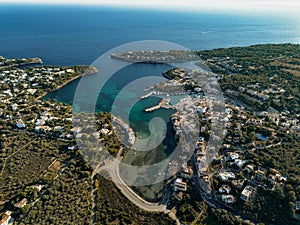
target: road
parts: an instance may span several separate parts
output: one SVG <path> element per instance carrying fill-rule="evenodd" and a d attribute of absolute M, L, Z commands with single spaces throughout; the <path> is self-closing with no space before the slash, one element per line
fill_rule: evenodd
<path fill-rule="evenodd" d="M 195 179 L 194 182 L 196 186 L 196 187 L 200 193 L 201 196 L 204 201 L 209 205 L 214 208 L 221 209 L 223 209 L 227 211 L 233 215 L 239 217 L 244 220 L 247 220 L 255 224 L 256 224 L 259 222 L 254 219 L 249 217 L 225 204 L 216 200 L 213 198 L 209 198 L 206 194 L 201 188 L 197 178 L 193 178 Z"/>
<path fill-rule="evenodd" d="M 181 224 L 179 220 L 174 213 L 167 209 L 166 204 L 167 206 L 169 195 L 170 197 L 170 190 L 168 189 L 165 190 L 164 195 L 161 202 L 159 203 L 151 203 L 145 200 L 135 193 L 123 180 L 120 176 L 119 171 L 119 162 L 120 164 L 122 158 L 118 157 L 113 160 L 113 161 L 106 165 L 100 168 L 96 168 L 94 172 L 95 173 L 99 173 L 99 172 L 104 170 L 108 172 L 113 182 L 125 197 L 133 203 L 140 208 L 145 211 L 152 212 L 161 212 L 167 214 L 171 219 L 175 221 L 177 225 Z"/>
<path fill-rule="evenodd" d="M 114 183 L 120 190 L 123 195 L 140 208 L 146 211 L 153 212 L 162 212 L 166 211 L 166 205 L 161 204 L 157 203 L 152 203 L 148 202 L 136 194 L 123 180 L 120 176 L 119 171 L 119 166 L 120 160 L 119 158 L 115 158 L 112 162 L 105 166 L 100 168 L 98 172 L 102 170 L 104 170 L 108 172 L 111 178 Z"/>
<path fill-rule="evenodd" d="M 94 225 L 96 222 L 97 205 L 98 194 L 97 189 L 95 183 L 95 175 L 94 173 L 91 177 L 92 186 L 92 190 L 91 194 L 92 198 L 92 219 L 91 224 Z"/>

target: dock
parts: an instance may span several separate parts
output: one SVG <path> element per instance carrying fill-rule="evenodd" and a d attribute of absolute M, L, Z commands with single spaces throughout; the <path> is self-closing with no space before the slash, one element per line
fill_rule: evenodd
<path fill-rule="evenodd" d="M 154 93 L 152 92 L 149 93 L 140 97 L 142 98 L 140 99 L 144 99 L 149 97 Z"/>
<path fill-rule="evenodd" d="M 157 105 L 144 109 L 145 112 L 152 112 L 156 110 L 161 108 L 170 109 L 174 109 L 174 106 L 170 105 L 170 98 L 163 98 Z"/>

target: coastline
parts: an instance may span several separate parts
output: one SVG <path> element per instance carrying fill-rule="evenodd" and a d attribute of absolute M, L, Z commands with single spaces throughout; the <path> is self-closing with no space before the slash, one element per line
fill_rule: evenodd
<path fill-rule="evenodd" d="M 43 62 L 41 58 L 26 58 L 25 61 L 17 63 L 12 63 L 14 64 L 8 65 L 0 66 L 0 69 L 6 69 L 14 67 L 19 67 L 26 66 L 43 64 Z M 6 59 L 2 56 L 0 56 L 0 59 Z"/>
<path fill-rule="evenodd" d="M 61 84 L 54 88 L 48 91 L 44 92 L 39 96 L 34 100 L 39 100 L 44 97 L 50 92 L 56 91 L 57 90 L 68 84 L 73 81 L 81 77 L 88 75 L 90 75 L 98 73 L 98 71 L 96 67 L 90 67 L 88 68 L 92 70 L 87 73 L 86 72 L 76 75 L 78 76 L 73 77 L 70 79 Z"/>

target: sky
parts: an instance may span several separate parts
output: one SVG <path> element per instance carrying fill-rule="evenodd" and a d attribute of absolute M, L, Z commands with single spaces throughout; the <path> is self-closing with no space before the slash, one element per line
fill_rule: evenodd
<path fill-rule="evenodd" d="M 268 14 L 273 13 L 297 16 L 300 8 L 300 0 L 0 0 L 0 3 L 22 3 L 65 4 L 72 4 L 95 5 L 115 6 L 122 7 L 138 7 L 147 8 L 162 9 L 166 9 L 198 11 L 229 11 L 240 12 L 242 13 L 248 11 L 255 13 L 255 12 Z"/>

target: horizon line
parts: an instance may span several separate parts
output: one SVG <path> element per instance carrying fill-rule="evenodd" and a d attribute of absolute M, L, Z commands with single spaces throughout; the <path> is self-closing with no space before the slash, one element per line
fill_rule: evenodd
<path fill-rule="evenodd" d="M 83 1 L 75 0 L 65 0 L 61 1 L 57 0 L 47 0 L 43 1 L 33 0 L 0 0 L 0 4 L 13 5 L 40 5 L 63 6 L 61 5 L 70 6 L 94 6 L 118 8 L 144 9 L 148 9 L 164 11 L 198 12 L 205 12 L 228 13 L 242 14 L 246 12 L 252 13 L 254 15 L 259 14 L 280 16 L 287 17 L 299 17 L 298 12 L 296 8 L 300 9 L 300 2 L 296 4 L 294 0 L 290 0 L 291 5 L 285 3 L 283 8 L 282 4 L 275 0 L 270 6 L 270 1 L 266 0 L 260 0 L 261 3 L 253 3 L 259 1 L 245 1 L 239 4 L 233 4 L 237 0 L 227 0 L 225 4 L 216 4 L 220 1 L 225 2 L 221 0 L 214 0 L 209 3 L 204 3 L 199 1 L 198 0 L 196 4 L 193 0 L 186 0 L 186 4 L 182 4 L 180 0 L 173 0 L 174 4 L 167 3 L 172 0 L 166 0 L 163 2 L 157 2 L 161 0 L 155 0 L 150 3 L 141 1 L 137 2 L 133 2 L 136 0 L 127 0 L 127 2 L 123 1 L 115 0 L 105 1 L 107 0 L 87 0 Z"/>

